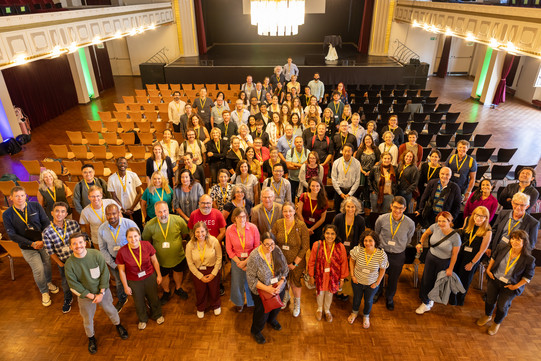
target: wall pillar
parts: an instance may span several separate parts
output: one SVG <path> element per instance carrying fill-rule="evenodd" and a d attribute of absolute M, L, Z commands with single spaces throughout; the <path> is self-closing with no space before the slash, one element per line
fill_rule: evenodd
<path fill-rule="evenodd" d="M 197 32 L 196 28 L 195 11 L 193 0 L 173 0 L 173 11 L 177 30 L 179 45 L 179 49 L 181 56 L 186 57 L 199 55 L 198 49 Z"/>
<path fill-rule="evenodd" d="M 397 0 L 375 0 L 373 13 L 372 24 L 370 39 L 369 55 L 384 56 L 388 56 L 389 41 L 391 30 L 392 20 Z"/>
<path fill-rule="evenodd" d="M 15 114 L 14 107 L 9 94 L 2 72 L 0 70 L 0 137 L 2 141 L 8 138 L 15 137 L 21 134 L 22 132 Z"/>
<path fill-rule="evenodd" d="M 99 97 L 99 94 L 96 82 L 88 48 L 80 48 L 76 53 L 67 54 L 68 60 L 72 74 L 79 104 L 86 104 L 90 102 L 91 98 L 95 98 Z"/>

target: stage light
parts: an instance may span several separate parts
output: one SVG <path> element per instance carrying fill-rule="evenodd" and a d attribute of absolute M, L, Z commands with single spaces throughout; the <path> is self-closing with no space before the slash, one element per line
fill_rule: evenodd
<path fill-rule="evenodd" d="M 420 27 L 420 24 L 416 21 L 418 20 L 414 20 L 411 26 L 414 27 Z"/>
<path fill-rule="evenodd" d="M 422 26 L 425 31 L 429 31 L 430 26 L 429 25 L 428 23 L 424 23 L 423 26 Z"/>
<path fill-rule="evenodd" d="M 469 31 L 466 35 L 465 41 L 466 40 L 471 42 L 475 42 L 476 40 L 475 36 L 470 32 Z"/>
<path fill-rule="evenodd" d="M 454 35 L 453 31 L 449 28 L 447 28 L 445 32 L 445 35 L 449 36 L 453 36 Z"/>
<path fill-rule="evenodd" d="M 489 41 L 489 46 L 494 49 L 498 48 L 500 45 L 498 41 L 494 38 L 491 38 Z"/>
<path fill-rule="evenodd" d="M 147 28 L 150 30 L 152 30 L 156 29 L 156 25 L 153 23 Z"/>
<path fill-rule="evenodd" d="M 102 43 L 102 41 L 99 36 L 95 36 L 92 41 L 93 46 L 94 45 L 97 45 Z"/>
<path fill-rule="evenodd" d="M 120 30 L 116 32 L 114 36 L 115 39 L 119 39 L 122 38 L 122 32 L 121 34 Z"/>
<path fill-rule="evenodd" d="M 135 28 L 133 28 L 129 33 L 130 36 L 133 36 L 137 34 L 137 29 Z"/>
<path fill-rule="evenodd" d="M 51 53 L 51 58 L 57 58 L 64 52 L 60 49 L 62 48 L 58 45 L 54 47 Z"/>
<path fill-rule="evenodd" d="M 438 28 L 437 30 L 436 26 L 432 25 L 429 27 L 429 31 L 434 33 L 438 33 Z"/>
<path fill-rule="evenodd" d="M 17 55 L 16 56 L 14 60 L 14 64 L 17 65 L 22 65 L 28 62 L 27 56 L 25 53 L 21 53 Z"/>
<path fill-rule="evenodd" d="M 507 42 L 506 49 L 507 52 L 513 55 L 516 55 L 516 52 L 517 50 L 515 46 L 511 41 Z"/>
<path fill-rule="evenodd" d="M 72 42 L 68 48 L 68 52 L 71 53 L 72 53 L 76 52 L 78 48 L 77 49 L 77 44 L 76 42 Z"/>
<path fill-rule="evenodd" d="M 289 36 L 298 34 L 298 26 L 304 24 L 305 4 L 305 0 L 251 0 L 251 25 L 257 25 L 258 35 L 269 36 Z"/>

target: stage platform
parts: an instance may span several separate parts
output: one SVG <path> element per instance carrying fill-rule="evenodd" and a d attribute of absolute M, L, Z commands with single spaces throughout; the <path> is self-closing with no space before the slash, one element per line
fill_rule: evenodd
<path fill-rule="evenodd" d="M 288 57 L 292 57 L 300 72 L 299 80 L 302 84 L 306 84 L 312 79 L 315 72 L 319 72 L 321 80 L 326 84 L 336 84 L 340 82 L 347 84 L 419 84 L 416 80 L 409 76 L 408 66 L 404 66 L 385 56 L 369 56 L 359 54 L 355 45 L 346 43 L 336 49 L 339 57 L 338 61 L 328 62 L 324 59 L 328 48 L 321 44 L 247 44 L 243 45 L 233 44 L 222 44 L 212 46 L 205 55 L 194 57 L 181 57 L 168 64 L 152 64 L 146 63 L 140 65 L 143 83 L 245 83 L 246 75 L 251 74 L 255 81 L 262 81 L 264 77 L 272 75 L 275 66 L 285 64 Z M 424 71 L 416 71 L 415 75 L 421 75 Z M 427 82 L 425 74 L 423 82 Z"/>

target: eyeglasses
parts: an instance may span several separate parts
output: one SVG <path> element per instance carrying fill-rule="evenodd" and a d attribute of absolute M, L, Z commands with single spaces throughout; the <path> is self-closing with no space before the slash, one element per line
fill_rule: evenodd
<path fill-rule="evenodd" d="M 275 246 L 275 245 L 274 241 L 273 243 L 263 243 L 263 244 L 266 248 L 270 248 Z"/>
<path fill-rule="evenodd" d="M 487 218 L 487 216 L 479 214 L 473 214 L 474 217 L 477 217 L 483 219 Z"/>
<path fill-rule="evenodd" d="M 200 204 L 205 205 L 212 205 L 212 202 L 200 202 Z"/>
<path fill-rule="evenodd" d="M 526 204 L 522 204 L 514 202 L 511 203 L 516 206 L 521 208 L 525 208 L 529 206 Z"/>

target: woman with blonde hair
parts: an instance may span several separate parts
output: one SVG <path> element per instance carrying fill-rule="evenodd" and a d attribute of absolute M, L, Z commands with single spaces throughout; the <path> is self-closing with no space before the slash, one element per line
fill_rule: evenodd
<path fill-rule="evenodd" d="M 59 202 L 65 202 L 66 204 L 70 204 L 67 199 L 72 197 L 72 191 L 59 179 L 54 171 L 47 169 L 41 171 L 39 179 L 39 191 L 37 197 L 38 201 L 44 209 L 50 221 L 53 221 L 52 212 L 54 203 Z M 67 213 L 71 214 L 71 208 L 69 208 Z"/>
<path fill-rule="evenodd" d="M 141 200 L 141 207 L 143 219 L 144 222 L 156 217 L 154 206 L 158 201 L 165 201 L 168 205 L 171 214 L 173 210 L 172 205 L 173 192 L 171 187 L 169 186 L 167 178 L 165 178 L 161 172 L 157 171 L 152 174 L 150 183 L 143 193 Z"/>
<path fill-rule="evenodd" d="M 155 142 L 152 146 L 151 156 L 146 161 L 146 168 L 147 184 L 150 184 L 150 179 L 153 173 L 159 171 L 166 177 L 170 185 L 174 185 L 173 181 L 174 169 L 172 162 L 170 157 L 166 155 L 163 147 L 161 143 Z"/>

